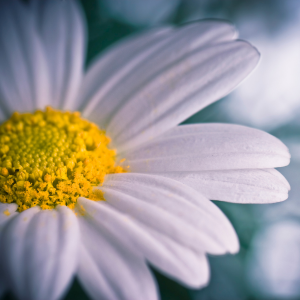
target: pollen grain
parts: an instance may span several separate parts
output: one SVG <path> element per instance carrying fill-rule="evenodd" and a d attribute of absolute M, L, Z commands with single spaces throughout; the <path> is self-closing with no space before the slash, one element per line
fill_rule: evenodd
<path fill-rule="evenodd" d="M 7 121 L 0 125 L 0 203 L 17 203 L 19 212 L 38 205 L 43 209 L 52 209 L 59 205 L 65 205 L 73 209 L 78 197 L 82 196 L 96 201 L 105 200 L 101 190 L 92 188 L 103 183 L 105 174 L 126 172 L 123 168 L 115 164 L 116 151 L 108 148 L 110 140 L 97 125 L 81 118 L 79 112 L 64 112 L 47 107 L 45 111 L 38 110 L 33 113 L 25 113 L 21 114 L 16 112 Z"/>

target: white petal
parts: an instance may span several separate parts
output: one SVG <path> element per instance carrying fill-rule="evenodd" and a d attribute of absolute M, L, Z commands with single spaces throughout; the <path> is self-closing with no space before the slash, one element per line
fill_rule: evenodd
<path fill-rule="evenodd" d="M 77 255 L 78 249 L 79 235 L 78 222 L 73 212 L 69 209 L 65 207 L 58 207 L 57 210 L 47 211 L 39 211 L 39 207 L 35 207 L 27 210 L 21 213 L 5 226 L 2 231 L 0 244 L 1 250 L 1 265 L 6 275 L 8 285 L 11 291 L 20 299 L 58 299 L 66 289 L 72 278 L 76 269 L 78 259 Z"/>
<path fill-rule="evenodd" d="M 195 189 L 211 200 L 218 200 L 237 203 L 270 203 L 279 202 L 287 199 L 290 187 L 285 178 L 278 177 L 277 173 L 281 175 L 277 170 L 273 169 L 270 174 L 269 169 L 246 169 L 244 170 L 231 170 L 209 171 L 187 172 L 181 172 L 159 173 L 160 175 L 177 180 Z"/>
<path fill-rule="evenodd" d="M 214 45 L 210 44 L 199 48 L 186 54 L 157 72 L 131 93 L 128 99 L 123 95 L 125 102 L 113 115 L 108 125 L 107 130 L 118 150 L 123 151 L 137 146 L 159 135 L 178 124 L 204 107 L 223 97 L 233 90 L 253 69 L 257 63 L 259 55 L 254 48 L 245 42 L 239 41 L 231 41 Z M 133 73 L 126 78 L 134 81 L 142 75 Z M 122 84 L 127 84 L 123 80 Z"/>
<path fill-rule="evenodd" d="M 82 103 L 83 109 L 83 115 L 104 127 L 110 118 L 112 113 L 119 107 L 124 100 L 123 98 L 117 98 L 109 99 L 105 96 L 111 92 L 128 73 L 163 44 L 167 34 L 171 31 L 171 28 L 165 27 L 167 28 L 155 29 L 142 34 L 135 35 L 120 42 L 115 46 L 109 49 L 92 63 L 85 76 L 83 82 L 78 99 L 78 102 Z"/>
<path fill-rule="evenodd" d="M 42 106 L 44 102 L 48 104 L 50 100 L 48 76 L 45 55 L 36 31 L 35 25 L 28 10 L 21 1 L 16 1 L 4 0 L 0 2 L 0 17 L 1 21 L 0 34 L 0 67 L 1 71 L 0 78 L 0 89 L 1 109 L 7 116 L 14 111 L 31 111 Z"/>
<path fill-rule="evenodd" d="M 100 189 L 104 191 L 106 201 L 117 209 L 130 215 L 144 224 L 164 234 L 173 239 L 177 242 L 196 251 L 201 251 L 216 254 L 222 254 L 226 252 L 236 252 L 238 249 L 238 243 L 235 232 L 227 219 L 219 209 L 211 202 L 193 189 L 176 181 L 158 176 L 140 174 L 129 173 L 123 174 L 108 175 L 104 184 Z"/>
<path fill-rule="evenodd" d="M 211 170 L 264 168 L 282 167 L 290 163 L 290 155 L 287 148 L 281 141 L 267 133 L 259 130 L 237 125 L 223 124 L 197 124 L 195 125 L 185 125 L 176 127 L 153 141 L 148 143 L 137 149 L 129 152 L 124 155 L 126 157 L 125 166 L 129 165 L 131 171 L 134 172 L 177 172 Z"/>
<path fill-rule="evenodd" d="M 106 279 L 100 268 L 97 265 L 83 244 L 80 244 L 80 255 L 78 272 L 77 276 L 86 292 L 87 292 L 92 299 L 99 299 L 103 297 L 103 299 L 116 299 L 116 295 L 115 291 L 111 288 L 110 284 Z M 121 277 L 119 280 L 122 280 Z"/>
<path fill-rule="evenodd" d="M 6 222 L 7 221 L 18 214 L 16 211 L 18 207 L 16 204 L 8 204 L 0 203 L 0 229 Z"/>
<path fill-rule="evenodd" d="M 176 61 L 185 55 L 202 46 L 233 39 L 235 35 L 235 31 L 233 27 L 228 24 L 214 21 L 207 21 L 189 25 L 175 30 L 171 28 L 164 28 L 156 29 L 133 36 L 122 41 L 109 49 L 94 62 L 86 74 L 79 98 L 80 103 L 90 102 L 83 110 L 83 114 L 91 120 L 96 122 L 102 126 L 105 126 L 115 112 L 123 105 L 130 100 L 131 95 L 137 90 L 154 75 L 170 64 Z"/>
<path fill-rule="evenodd" d="M 94 299 L 117 300 L 127 300 L 138 299 L 153 300 L 158 299 L 155 283 L 149 269 L 142 257 L 137 255 L 125 247 L 105 230 L 97 227 L 89 221 L 89 217 L 80 219 L 80 226 L 83 243 L 81 247 L 80 263 L 79 264 L 78 277 L 86 291 Z"/>
<path fill-rule="evenodd" d="M 75 102 L 75 98 L 77 95 L 82 77 L 85 53 L 85 26 L 83 16 L 81 9 L 76 1 L 70 0 L 63 1 L 57 0 L 33 0 L 31 3 L 31 10 L 43 44 L 47 57 L 47 64 L 49 69 L 51 84 L 52 105 L 59 108 L 74 110 L 78 109 Z"/>
<path fill-rule="evenodd" d="M 35 207 L 27 210 L 19 215 L 10 222 L 2 229 L 0 239 L 1 237 L 0 244 L 1 255 L 0 259 L 1 273 L 6 273 L 5 279 L 9 285 L 9 286 L 14 288 L 14 291 L 17 296 L 21 296 L 21 291 L 25 292 L 25 286 L 26 286 L 23 274 L 20 271 L 20 266 L 24 263 L 22 254 L 24 246 L 26 231 L 30 221 L 31 221 L 35 214 L 39 212 L 39 207 Z"/>
<path fill-rule="evenodd" d="M 141 223 L 137 222 L 129 216 L 121 213 L 112 208 L 105 202 L 97 202 L 82 198 L 78 198 L 78 206 L 84 209 L 84 216 L 88 218 L 91 223 L 97 228 L 101 228 L 106 230 L 123 244 L 134 252 L 138 251 L 141 254 L 152 264 L 157 268 L 172 277 L 191 287 L 198 288 L 207 284 L 209 276 L 209 270 L 206 258 L 204 254 L 197 254 L 193 251 L 176 243 L 165 236 L 145 227 Z"/>
<path fill-rule="evenodd" d="M 184 284 L 192 288 L 202 288 L 208 284 L 210 275 L 209 265 L 208 260 L 205 254 L 201 252 L 195 252 L 179 244 L 170 238 L 163 234 L 159 232 L 148 227 L 144 229 L 157 240 L 156 241 L 162 244 L 177 260 L 179 270 L 175 273 L 170 275 L 174 278 L 178 279 Z M 157 269 L 161 269 L 161 266 L 166 262 L 160 261 L 160 265 L 155 265 Z"/>

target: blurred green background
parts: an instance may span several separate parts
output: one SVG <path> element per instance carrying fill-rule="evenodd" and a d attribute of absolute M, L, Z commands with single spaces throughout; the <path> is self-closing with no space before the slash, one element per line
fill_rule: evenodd
<path fill-rule="evenodd" d="M 216 257 L 210 257 L 211 279 L 209 286 L 201 290 L 192 290 L 184 287 L 153 270 L 163 300 L 226 300 L 277 299 L 300 299 L 300 290 L 294 287 L 300 285 L 300 262 L 297 270 L 289 277 L 290 273 L 288 263 L 297 264 L 298 258 L 296 254 L 286 258 L 283 250 L 278 258 L 281 265 L 276 266 L 274 276 L 268 277 L 268 272 L 257 265 L 257 246 L 266 247 L 261 241 L 268 241 L 268 228 L 285 220 L 293 220 L 296 229 L 300 220 L 298 210 L 300 194 L 297 190 L 299 184 L 300 138 L 299 140 L 300 78 L 300 0 L 81 0 L 88 26 L 88 46 L 86 63 L 87 67 L 96 56 L 115 42 L 131 34 L 151 27 L 172 24 L 176 25 L 205 18 L 219 18 L 227 20 L 234 24 L 240 32 L 240 37 L 253 43 L 262 53 L 262 60 L 258 68 L 235 92 L 191 117 L 184 123 L 217 122 L 238 123 L 266 130 L 283 140 L 290 148 L 294 157 L 290 166 L 281 170 L 291 183 L 292 189 L 291 196 L 287 203 L 268 205 L 240 205 L 214 201 L 228 217 L 232 223 L 239 237 L 241 248 L 239 254 Z M 76 279 L 64 300 L 89 299 Z M 250 274 L 255 274 L 261 269 L 259 282 Z M 300 242 L 295 246 L 295 253 L 300 252 Z M 14 299 L 8 293 L 3 299 Z M 283 291 L 276 288 L 281 285 L 285 285 Z M 276 251 L 269 242 L 270 251 Z M 286 248 L 290 247 L 285 240 Z"/>

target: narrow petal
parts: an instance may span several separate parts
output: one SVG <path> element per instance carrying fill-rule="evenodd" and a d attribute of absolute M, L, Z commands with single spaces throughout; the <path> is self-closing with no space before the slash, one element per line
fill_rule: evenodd
<path fill-rule="evenodd" d="M 105 53 L 95 60 L 86 74 L 79 98 L 80 103 L 88 103 L 84 108 L 84 115 L 96 122 L 101 126 L 105 126 L 112 116 L 125 102 L 129 101 L 130 96 L 151 77 L 165 67 L 181 58 L 185 55 L 194 50 L 205 45 L 216 43 L 233 39 L 235 35 L 235 30 L 231 25 L 215 21 L 207 21 L 188 25 L 176 30 L 170 27 L 151 30 L 126 39 L 109 48 Z"/>
<path fill-rule="evenodd" d="M 146 259 L 153 265 L 161 271 L 187 285 L 191 287 L 198 288 L 207 284 L 209 276 L 209 270 L 207 260 L 203 253 L 199 254 L 173 241 L 167 237 L 142 225 L 141 223 L 133 219 L 129 216 L 119 212 L 106 203 L 93 201 L 83 198 L 78 198 L 78 206 L 84 209 L 84 216 L 97 228 L 104 229 L 117 239 L 126 247 L 130 249 L 134 252 L 138 251 Z"/>
<path fill-rule="evenodd" d="M 66 289 L 72 278 L 76 269 L 78 257 L 77 257 L 79 237 L 78 223 L 73 212 L 65 207 L 60 207 L 56 210 L 48 211 L 40 211 L 38 207 L 27 210 L 21 213 L 5 226 L 2 231 L 0 244 L 1 250 L 1 265 L 6 274 L 7 282 L 10 289 L 19 299 L 58 299 Z"/>
<path fill-rule="evenodd" d="M 25 279 L 20 269 L 24 263 L 23 258 L 24 247 L 26 235 L 26 230 L 30 222 L 33 218 L 39 211 L 39 207 L 35 207 L 27 210 L 19 215 L 10 222 L 2 229 L 0 239 L 0 247 L 1 253 L 0 262 L 1 270 L 4 270 L 0 273 L 6 273 L 5 279 L 9 287 L 13 287 L 16 296 L 22 296 L 22 292 L 24 292 L 26 288 Z"/>
<path fill-rule="evenodd" d="M 268 169 L 246 169 L 244 170 L 231 170 L 209 171 L 187 172 L 181 172 L 159 173 L 160 175 L 177 180 L 195 189 L 211 200 L 217 200 L 238 203 L 270 203 L 279 202 L 287 199 L 290 186 L 286 180 L 277 170 L 273 169 L 271 173 Z M 279 177 L 276 173 L 280 174 L 283 177 Z"/>
<path fill-rule="evenodd" d="M 228 94 L 253 70 L 257 63 L 259 55 L 254 48 L 245 42 L 239 41 L 231 41 L 218 44 L 211 44 L 202 46 L 179 58 L 155 73 L 126 98 L 123 94 L 124 103 L 113 115 L 107 126 L 107 131 L 118 148 L 120 152 L 130 149 L 150 140 L 175 126 L 206 106 Z M 144 75 L 132 73 L 133 78 L 127 77 L 132 82 Z M 137 67 L 136 72 L 140 71 Z"/>
<path fill-rule="evenodd" d="M 103 127 L 106 125 L 112 114 L 121 104 L 124 100 L 115 98 L 106 100 L 106 93 L 112 92 L 115 88 L 128 72 L 133 70 L 144 58 L 150 55 L 163 43 L 166 36 L 172 29 L 168 27 L 158 29 L 154 29 L 142 34 L 135 35 L 120 42 L 115 46 L 110 48 L 92 63 L 84 77 L 83 81 L 77 101 L 81 106 L 83 111 L 83 115 L 94 121 Z"/>
<path fill-rule="evenodd" d="M 116 293 L 110 285 L 105 276 L 102 272 L 91 255 L 82 243 L 80 246 L 80 255 L 78 271 L 77 276 L 83 287 L 92 299 L 117 299 Z M 116 280 L 123 280 L 121 279 L 116 276 Z"/>
<path fill-rule="evenodd" d="M 208 284 L 210 275 L 209 263 L 206 255 L 202 252 L 196 252 L 179 244 L 170 238 L 163 234 L 159 232 L 148 227 L 144 229 L 151 235 L 169 251 L 175 256 L 180 263 L 179 263 L 178 267 L 182 269 L 176 273 L 172 276 L 179 279 L 183 284 L 191 288 L 202 288 Z M 181 274 L 182 272 L 187 270 L 188 269 L 188 274 Z M 192 279 L 191 277 L 191 271 L 194 272 Z M 159 269 L 162 268 L 159 266 L 155 266 Z M 161 266 L 163 263 L 161 261 Z"/>
<path fill-rule="evenodd" d="M 0 106 L 1 110 L 0 117 L 3 115 L 7 117 L 13 112 L 17 110 L 26 111 L 31 111 L 39 107 L 41 109 L 44 103 L 49 103 L 50 99 L 49 88 L 49 81 L 45 54 L 41 42 L 38 37 L 35 26 L 27 7 L 20 1 L 0 0 L 0 17 L 1 21 L 0 32 L 0 67 L 1 71 L 0 78 L 0 97 L 1 101 Z"/>
<path fill-rule="evenodd" d="M 132 172 L 152 173 L 163 172 L 185 172 L 209 170 L 245 169 L 282 167 L 288 165 L 290 160 L 290 155 L 287 148 L 281 141 L 267 133 L 259 130 L 237 125 L 223 124 L 196 124 L 179 126 L 173 129 L 156 139 L 135 150 L 129 152 L 125 154 L 126 160 L 124 164 L 129 166 Z"/>
<path fill-rule="evenodd" d="M 86 291 L 93 299 L 120 300 L 128 300 L 137 299 L 154 300 L 158 299 L 156 286 L 152 275 L 145 262 L 142 257 L 131 251 L 125 247 L 105 230 L 101 230 L 88 220 L 90 219 L 82 217 L 80 220 L 80 226 L 83 243 L 81 247 L 80 263 L 79 264 L 78 277 Z"/>
<path fill-rule="evenodd" d="M 38 29 L 40 38 L 43 44 L 44 50 L 47 56 L 47 65 L 50 73 L 51 89 L 51 105 L 60 108 L 74 110 L 78 109 L 75 102 L 75 97 L 77 95 L 82 77 L 85 53 L 85 26 L 83 16 L 81 9 L 76 1 L 70 0 L 63 1 L 57 0 L 34 0 L 30 2 L 31 8 L 31 12 L 35 21 L 35 25 Z"/>
<path fill-rule="evenodd" d="M 238 248 L 238 242 L 234 231 L 230 223 L 220 210 L 211 202 L 193 189 L 176 181 L 158 176 L 130 173 L 122 174 L 109 175 L 101 188 L 104 192 L 106 201 L 111 205 L 122 212 L 130 215 L 140 222 L 167 236 L 181 244 L 196 251 L 201 251 L 216 254 L 221 254 L 227 252 L 235 252 Z"/>

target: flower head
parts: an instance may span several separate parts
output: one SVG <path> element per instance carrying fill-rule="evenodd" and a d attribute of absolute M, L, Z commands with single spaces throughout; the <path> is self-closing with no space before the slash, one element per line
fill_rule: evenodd
<path fill-rule="evenodd" d="M 227 94 L 249 74 L 258 62 L 259 53 L 246 42 L 235 40 L 237 34 L 230 24 L 214 21 L 200 22 L 177 28 L 160 28 L 136 35 L 114 46 L 96 59 L 86 72 L 83 71 L 85 32 L 81 11 L 75 1 L 33 0 L 26 4 L 20 1 L 2 0 L 0 12 L 0 105 L 0 116 L 4 122 L 1 128 L 0 241 L 0 282 L 20 299 L 59 299 L 75 274 L 89 295 L 96 299 L 158 299 L 157 290 L 147 262 L 171 277 L 191 287 L 203 287 L 210 277 L 206 254 L 236 253 L 239 246 L 235 232 L 226 217 L 209 199 L 246 203 L 260 203 L 281 201 L 287 198 L 288 182 L 273 168 L 288 165 L 290 156 L 286 147 L 277 139 L 261 131 L 240 126 L 220 124 L 177 125 L 194 113 Z M 84 121 L 73 111 L 82 111 Z M 44 110 L 50 104 L 55 111 Z"/>
<path fill-rule="evenodd" d="M 73 113 L 56 111 L 47 106 L 46 112 L 38 111 L 24 114 L 14 113 L 11 118 L 0 126 L 1 154 L 1 161 L 0 202 L 5 203 L 17 203 L 19 212 L 38 205 L 43 209 L 52 209 L 59 205 L 64 205 L 73 209 L 78 197 L 87 197 L 94 200 L 104 200 L 103 195 L 98 189 L 94 191 L 93 187 L 102 184 L 106 174 L 126 172 L 119 166 L 115 166 L 115 151 L 108 148 L 109 138 L 96 125 L 81 118 L 78 112 Z"/>

